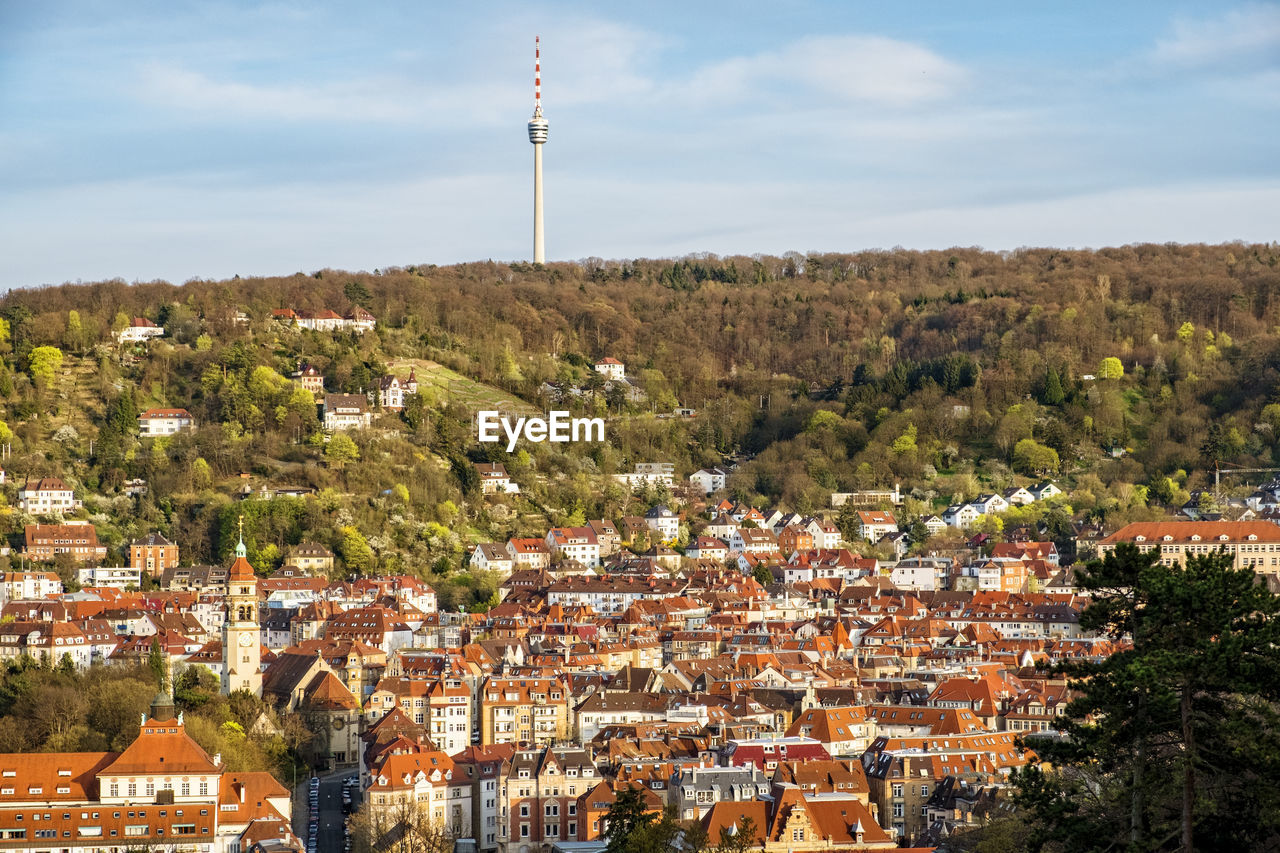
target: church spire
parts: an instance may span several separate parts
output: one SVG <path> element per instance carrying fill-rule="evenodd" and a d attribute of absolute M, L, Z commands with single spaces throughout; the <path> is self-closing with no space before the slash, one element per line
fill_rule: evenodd
<path fill-rule="evenodd" d="M 239 528 L 239 540 L 236 549 L 236 557 L 239 559 L 247 559 L 247 550 L 243 540 L 243 515 L 240 515 L 238 520 Z"/>

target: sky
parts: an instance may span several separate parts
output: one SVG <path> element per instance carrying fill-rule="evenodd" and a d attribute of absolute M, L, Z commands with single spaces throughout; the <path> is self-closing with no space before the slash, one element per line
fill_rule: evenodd
<path fill-rule="evenodd" d="M 543 108 L 551 130 L 544 152 L 547 260 L 605 259 L 964 246 L 1094 248 L 1140 242 L 1280 241 L 1280 2 L 853 2 L 849 1 L 352 3 L 0 0 L 0 289 L 108 279 L 172 281 L 529 258 L 532 252 L 532 149 L 525 129 L 533 107 L 533 40 L 542 36 Z"/>

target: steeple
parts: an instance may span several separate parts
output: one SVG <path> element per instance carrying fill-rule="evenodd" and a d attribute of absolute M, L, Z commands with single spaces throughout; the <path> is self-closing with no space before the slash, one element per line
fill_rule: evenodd
<path fill-rule="evenodd" d="M 227 589 L 224 599 L 226 614 L 222 628 L 223 659 L 222 692 L 228 694 L 240 689 L 248 689 L 256 695 L 261 695 L 261 631 L 258 614 L 257 579 L 253 568 L 247 559 L 247 551 L 243 538 L 243 515 L 239 520 L 239 535 L 235 559 L 228 573 Z"/>

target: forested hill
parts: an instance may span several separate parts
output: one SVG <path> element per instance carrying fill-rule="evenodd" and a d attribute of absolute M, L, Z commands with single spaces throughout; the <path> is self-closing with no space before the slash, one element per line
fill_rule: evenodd
<path fill-rule="evenodd" d="M 0 376 L 0 410 L 16 438 L 10 472 L 64 476 L 107 501 L 131 478 L 153 484 L 139 522 L 190 537 L 194 555 L 209 559 L 228 548 L 221 521 L 234 474 L 296 479 L 334 495 L 328 509 L 352 524 L 385 520 L 389 511 L 351 503 L 350 495 L 388 495 L 399 484 L 417 524 L 442 528 L 372 545 L 373 559 L 455 561 L 463 543 L 517 529 L 522 515 L 600 517 L 627 499 L 604 486 L 604 475 L 653 458 L 674 461 L 682 474 L 738 453 L 747 458 L 729 487 L 739 496 L 804 509 L 825 506 L 831 490 L 901 484 L 931 506 L 971 492 L 1054 472 L 1073 486 L 1076 511 L 1139 513 L 1183 499 L 1213 463 L 1271 467 L 1280 426 L 1280 245 L 1134 245 L 1096 251 L 1028 249 L 996 254 L 973 249 L 836 254 L 561 263 L 544 267 L 494 262 L 167 284 L 114 281 L 11 291 L 0 303 L 8 327 Z M 373 448 L 383 438 L 357 437 L 358 460 L 328 458 L 314 418 L 284 380 L 305 359 L 325 372 L 328 390 L 355 392 L 404 365 L 432 363 L 536 405 L 546 380 L 587 389 L 572 405 L 610 416 L 611 442 L 570 454 L 534 446 L 508 467 L 534 466 L 544 476 L 512 519 L 471 499 L 459 460 L 480 458 L 462 407 L 447 382 L 390 424 L 402 443 Z M 349 311 L 354 304 L 369 309 L 379 324 L 366 335 L 289 331 L 271 319 L 276 309 Z M 202 427 L 196 434 L 142 446 L 133 434 L 136 412 L 152 406 L 187 407 Z M 606 355 L 619 359 L 647 397 L 639 403 L 604 393 L 589 366 Z M 111 334 L 136 316 L 164 325 L 166 337 L 145 348 L 122 350 Z M 41 347 L 57 347 L 64 357 L 56 376 L 48 376 Z M 699 410 L 693 420 L 646 418 L 678 406 Z M 311 528 L 296 520 L 279 545 Z"/>

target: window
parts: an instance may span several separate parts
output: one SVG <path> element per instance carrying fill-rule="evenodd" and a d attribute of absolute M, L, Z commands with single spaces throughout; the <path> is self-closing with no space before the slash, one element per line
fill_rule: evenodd
<path fill-rule="evenodd" d="M 804 835 L 804 828 L 794 828 L 792 832 L 792 841 L 803 841 L 805 836 Z"/>

